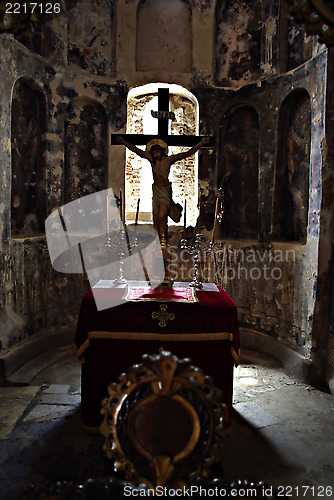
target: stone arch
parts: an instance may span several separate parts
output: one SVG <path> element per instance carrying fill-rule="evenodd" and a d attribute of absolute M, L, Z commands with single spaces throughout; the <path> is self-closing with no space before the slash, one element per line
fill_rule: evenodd
<path fill-rule="evenodd" d="M 136 46 L 136 67 L 137 71 L 165 71 L 170 70 L 174 72 L 191 72 L 192 68 L 192 11 L 188 0 L 142 0 L 138 6 L 137 17 Z"/>
<path fill-rule="evenodd" d="M 220 134 L 220 155 L 222 168 L 218 176 L 218 183 L 222 187 L 224 211 L 221 227 L 221 235 L 229 237 L 253 239 L 258 237 L 258 183 L 259 161 L 259 121 L 257 113 L 251 106 L 244 105 L 235 108 L 226 114 Z"/>
<path fill-rule="evenodd" d="M 238 85 L 242 82 L 244 83 L 255 80 L 260 77 L 261 53 L 262 21 L 262 8 L 261 3 L 257 0 L 248 1 L 244 0 L 218 0 L 216 6 L 216 12 L 215 17 L 216 21 L 215 34 L 216 41 L 215 45 L 216 49 L 215 60 L 215 79 L 218 84 L 225 86 L 230 86 L 234 83 Z"/>
<path fill-rule="evenodd" d="M 91 99 L 83 97 L 72 99 L 67 108 L 65 120 L 65 164 L 64 187 L 64 204 L 83 196 L 105 189 L 107 186 L 107 149 L 106 145 L 107 133 L 107 120 L 105 111 L 101 104 Z"/>
<path fill-rule="evenodd" d="M 292 92 L 286 97 L 281 106 L 279 114 L 278 127 L 277 152 L 274 186 L 274 197 L 272 231 L 273 240 L 286 241 L 306 242 L 308 221 L 309 193 L 310 159 L 311 129 L 311 111 L 310 96 L 304 88 Z"/>
<path fill-rule="evenodd" d="M 157 120 L 151 116 L 151 110 L 156 110 L 158 106 L 158 88 L 165 87 L 169 88 L 170 99 L 169 103 L 170 109 L 175 115 L 175 120 L 170 123 L 170 133 L 177 135 L 196 135 L 198 130 L 198 102 L 194 95 L 179 85 L 169 85 L 157 83 L 134 88 L 129 92 L 127 104 L 128 108 L 127 133 L 134 134 L 157 134 L 158 130 Z M 138 200 L 140 197 L 140 205 L 139 222 L 152 222 L 152 185 L 153 181 L 150 164 L 127 149 L 125 177 L 126 218 L 129 222 L 134 220 Z M 187 225 L 195 225 L 197 216 L 198 190 L 198 169 L 197 158 L 194 156 L 176 163 L 172 166 L 170 177 L 173 187 L 173 197 L 175 201 L 183 206 L 187 199 Z M 170 147 L 169 154 L 174 154 L 190 148 Z"/>
<path fill-rule="evenodd" d="M 14 85 L 12 97 L 11 132 L 12 178 L 11 201 L 11 229 L 13 237 L 34 236 L 44 233 L 44 224 L 46 217 L 46 172 L 45 151 L 46 147 L 45 140 L 47 111 L 44 93 L 32 79 L 20 78 Z"/>

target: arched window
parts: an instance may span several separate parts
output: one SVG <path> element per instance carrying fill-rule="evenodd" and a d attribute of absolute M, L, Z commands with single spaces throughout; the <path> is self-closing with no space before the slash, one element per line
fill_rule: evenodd
<path fill-rule="evenodd" d="M 64 193 L 64 204 L 78 198 L 106 188 L 107 183 L 106 124 L 106 118 L 104 110 L 100 104 L 87 98 L 76 98 L 68 105 L 65 123 L 65 170 Z"/>
<path fill-rule="evenodd" d="M 310 97 L 306 90 L 296 90 L 287 97 L 282 104 L 279 117 L 278 128 L 277 157 L 275 174 L 272 239 L 279 241 L 288 241 L 305 242 L 307 233 L 309 197 L 309 174 L 311 131 L 311 114 Z"/>
<path fill-rule="evenodd" d="M 11 202 L 11 218 L 12 236 L 34 236 L 44 233 L 44 224 L 46 216 L 46 168 L 44 152 L 45 148 L 46 118 L 46 104 L 44 94 L 33 80 L 21 78 L 16 83 L 13 90 L 11 136 L 12 134 L 12 179 Z"/>
<path fill-rule="evenodd" d="M 136 67 L 137 71 L 146 71 L 169 70 L 175 72 L 190 72 L 192 69 L 192 12 L 189 3 L 185 0 L 142 0 L 139 6 L 137 17 Z"/>
<path fill-rule="evenodd" d="M 196 98 L 188 91 L 181 86 L 158 83 L 147 85 L 133 89 L 128 94 L 128 105 L 127 134 L 151 134 L 156 135 L 158 131 L 158 120 L 152 117 L 151 112 L 158 109 L 158 88 L 168 87 L 170 97 L 169 106 L 175 115 L 175 120 L 170 122 L 170 134 L 181 135 L 196 135 L 198 128 L 198 106 Z M 126 218 L 128 222 L 134 221 L 138 200 L 140 198 L 139 213 L 139 222 L 152 222 L 152 175 L 150 163 L 127 150 L 125 178 Z M 170 178 L 173 188 L 173 198 L 175 202 L 184 206 L 184 201 L 187 200 L 187 225 L 195 225 L 197 216 L 198 190 L 198 174 L 197 159 L 195 155 L 174 164 L 171 169 Z M 175 154 L 190 148 L 169 147 L 168 154 Z"/>

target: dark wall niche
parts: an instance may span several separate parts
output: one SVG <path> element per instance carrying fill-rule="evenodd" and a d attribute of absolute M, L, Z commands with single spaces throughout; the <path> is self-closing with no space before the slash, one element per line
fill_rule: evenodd
<path fill-rule="evenodd" d="M 218 173 L 218 186 L 221 186 L 224 199 L 224 214 L 221 226 L 221 235 L 226 237 L 245 238 L 257 238 L 258 234 L 258 181 L 259 159 L 259 121 L 256 111 L 248 106 L 242 106 L 230 112 L 224 120 L 220 135 L 220 151 L 221 167 Z"/>
<path fill-rule="evenodd" d="M 272 232 L 273 240 L 280 241 L 292 241 L 305 243 L 307 233 L 309 198 L 310 154 L 311 132 L 311 110 L 309 94 L 304 90 L 295 90 L 283 102 L 279 113 L 277 151 L 274 188 L 273 223 Z"/>
<path fill-rule="evenodd" d="M 12 144 L 11 148 L 12 158 L 12 182 L 11 205 L 11 231 L 13 237 L 35 236 L 44 232 L 44 223 L 46 216 L 46 168 L 45 159 L 46 105 L 44 94 L 33 80 L 21 78 L 15 83 L 12 100 L 12 119 L 11 128 Z"/>
<path fill-rule="evenodd" d="M 107 154 L 106 150 L 107 130 L 107 120 L 105 112 L 102 106 L 98 103 L 87 98 L 76 98 L 68 106 L 65 121 L 65 164 L 64 187 L 64 204 L 87 195 L 101 190 L 107 188 Z"/>

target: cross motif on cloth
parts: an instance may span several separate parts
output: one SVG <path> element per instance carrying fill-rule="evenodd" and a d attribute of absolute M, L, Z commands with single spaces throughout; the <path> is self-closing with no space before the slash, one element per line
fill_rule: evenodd
<path fill-rule="evenodd" d="M 174 119 L 174 113 L 169 111 L 169 88 L 158 88 L 158 111 L 152 111 L 151 113 L 153 117 L 158 119 L 158 135 L 134 134 L 111 134 L 111 145 L 117 145 L 117 137 L 121 137 L 130 143 L 137 146 L 146 144 L 153 139 L 162 139 L 168 146 L 187 147 L 191 147 L 195 145 L 207 136 L 183 135 L 168 135 L 168 121 Z M 212 137 L 210 141 L 202 147 L 210 148 L 214 147 L 214 142 Z"/>
<path fill-rule="evenodd" d="M 158 323 L 160 327 L 165 327 L 168 320 L 174 320 L 175 316 L 174 313 L 169 313 L 167 310 L 167 305 L 165 304 L 161 304 L 160 307 L 160 311 L 158 312 L 154 311 L 151 315 L 153 319 L 158 319 L 160 323 Z"/>

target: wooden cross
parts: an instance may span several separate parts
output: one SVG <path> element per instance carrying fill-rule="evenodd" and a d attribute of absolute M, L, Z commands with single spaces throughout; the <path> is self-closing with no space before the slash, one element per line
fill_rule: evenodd
<path fill-rule="evenodd" d="M 158 119 L 158 135 L 132 134 L 111 134 L 111 144 L 114 145 L 118 144 L 116 138 L 120 136 L 128 142 L 137 146 L 142 145 L 146 145 L 150 140 L 158 138 L 163 140 L 168 146 L 187 147 L 192 147 L 202 140 L 206 136 L 178 135 L 168 135 L 168 127 L 169 119 L 173 119 L 173 113 L 169 111 L 169 88 L 158 88 L 158 111 L 151 111 L 152 116 Z M 214 141 L 212 137 L 210 142 L 202 146 L 211 148 L 214 147 Z"/>

